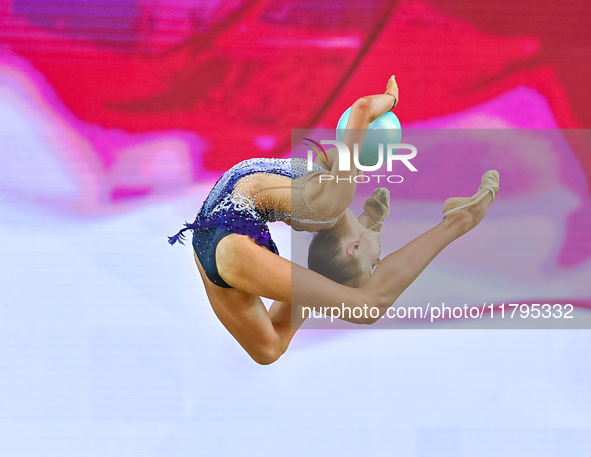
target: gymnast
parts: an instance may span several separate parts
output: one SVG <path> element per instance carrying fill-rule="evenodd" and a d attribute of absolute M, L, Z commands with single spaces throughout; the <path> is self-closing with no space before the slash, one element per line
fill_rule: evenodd
<path fill-rule="evenodd" d="M 320 310 L 328 304 L 345 304 L 351 308 L 370 303 L 381 311 L 378 317 L 344 318 L 347 322 L 370 324 L 378 320 L 442 249 L 477 225 L 486 214 L 499 188 L 499 175 L 493 170 L 485 173 L 478 191 L 471 197 L 458 197 L 445 200 L 443 221 L 405 246 L 380 260 L 380 227 L 389 211 L 389 195 L 386 189 L 377 189 L 364 206 L 365 212 L 357 219 L 348 207 L 353 200 L 356 188 L 354 177 L 360 174 L 351 156 L 350 171 L 339 170 L 335 152 L 331 150 L 328 163 L 315 163 L 313 172 L 308 172 L 305 159 L 249 159 L 239 163 L 223 174 L 214 186 L 193 222 L 169 239 L 170 245 L 183 239 L 185 230 L 192 230 L 193 254 L 213 310 L 222 323 L 252 358 L 259 364 L 271 364 L 284 353 L 304 319 L 299 317 L 292 321 L 292 307 L 310 307 Z M 361 150 L 368 126 L 374 119 L 397 106 L 399 96 L 396 82 L 393 75 L 388 81 L 385 93 L 360 98 L 354 103 L 342 141 L 352 150 L 355 142 Z M 269 233 L 267 222 L 282 221 L 299 231 L 318 232 L 309 249 L 309 269 L 283 259 Z M 311 178 L 326 173 L 340 179 L 322 180 Z M 274 300 L 268 311 L 260 297 L 266 297 Z"/>

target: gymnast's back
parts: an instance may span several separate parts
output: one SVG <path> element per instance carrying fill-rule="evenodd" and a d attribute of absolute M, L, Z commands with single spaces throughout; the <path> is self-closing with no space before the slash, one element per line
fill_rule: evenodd
<path fill-rule="evenodd" d="M 316 164 L 313 165 L 313 171 L 307 172 L 307 160 L 298 158 L 285 159 L 263 158 L 256 158 L 242 161 L 223 174 L 213 187 L 198 213 L 194 223 L 185 223 L 185 228 L 169 239 L 169 243 L 182 242 L 184 230 L 193 230 L 193 245 L 196 255 L 204 266 L 208 277 L 213 283 L 222 287 L 229 287 L 218 274 L 215 262 L 215 250 L 221 239 L 233 233 L 247 235 L 260 245 L 279 255 L 278 248 L 272 239 L 267 224 L 269 222 L 282 221 L 292 226 L 295 230 L 313 232 L 331 228 L 338 222 L 338 217 L 327 217 L 311 208 L 304 192 L 306 183 L 313 177 L 328 171 Z"/>
<path fill-rule="evenodd" d="M 299 158 L 284 159 L 264 158 L 255 158 L 241 161 L 223 174 L 213 187 L 200 209 L 195 222 L 204 222 L 219 213 L 227 211 L 240 212 L 262 222 L 282 221 L 292 226 L 293 230 L 313 232 L 330 228 L 335 224 L 338 218 L 325 216 L 310 207 L 304 191 L 306 183 L 316 175 L 327 172 L 327 170 L 314 163 L 312 172 L 307 172 L 307 160 Z M 172 245 L 177 239 L 171 241 Z"/>

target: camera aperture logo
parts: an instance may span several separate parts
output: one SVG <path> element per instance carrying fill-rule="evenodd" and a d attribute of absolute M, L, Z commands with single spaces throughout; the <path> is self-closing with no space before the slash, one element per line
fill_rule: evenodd
<path fill-rule="evenodd" d="M 353 149 L 353 163 L 356 168 L 364 172 L 374 172 L 379 170 L 384 164 L 385 157 L 387 171 L 392 173 L 393 163 L 396 161 L 400 162 L 406 166 L 411 172 L 418 172 L 417 168 L 409 161 L 417 156 L 417 150 L 415 146 L 403 143 L 379 143 L 379 150 L 377 156 L 377 163 L 374 165 L 364 165 L 360 163 L 359 154 L 359 145 L 354 142 Z M 320 143 L 308 138 L 303 139 L 313 144 L 303 143 L 313 149 L 307 151 L 307 171 L 313 171 L 314 157 L 314 151 L 326 165 L 329 165 L 328 155 L 322 145 L 330 144 L 337 149 L 337 155 L 335 159 L 338 163 L 338 171 L 351 171 L 351 153 L 348 146 L 343 142 L 335 140 L 321 140 Z M 399 175 L 389 175 L 363 174 L 352 177 L 350 176 L 344 178 L 337 176 L 324 174 L 319 176 L 319 182 L 326 181 L 336 180 L 336 182 L 343 181 L 351 183 L 351 178 L 356 183 L 368 183 L 372 181 L 372 178 L 377 178 L 378 184 L 381 178 L 386 178 L 387 182 L 392 183 L 402 183 L 403 177 Z M 406 154 L 400 154 L 399 149 L 411 151 Z"/>

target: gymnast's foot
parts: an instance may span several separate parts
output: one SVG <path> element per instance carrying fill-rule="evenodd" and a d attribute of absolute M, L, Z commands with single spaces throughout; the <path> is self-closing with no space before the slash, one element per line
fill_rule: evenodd
<path fill-rule="evenodd" d="M 465 223 L 468 231 L 473 228 L 483 219 L 499 190 L 499 173 L 495 170 L 491 170 L 482 175 L 481 184 L 477 193 L 471 197 L 456 197 L 447 199 L 444 204 L 444 220 L 458 219 Z"/>
<path fill-rule="evenodd" d="M 371 196 L 367 199 L 364 205 L 364 211 L 358 219 L 361 224 L 370 230 L 379 231 L 383 223 L 390 213 L 390 191 L 386 188 L 376 188 Z"/>

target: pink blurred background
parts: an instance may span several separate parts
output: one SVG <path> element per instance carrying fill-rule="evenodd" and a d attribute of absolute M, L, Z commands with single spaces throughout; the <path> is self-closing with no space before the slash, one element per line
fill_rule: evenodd
<path fill-rule="evenodd" d="M 485 4 L 454 0 L 412 1 L 227 1 L 117 0 L 106 5 L 92 0 L 43 1 L 39 0 L 13 0 L 0 3 L 0 144 L 5 162 L 0 169 L 0 191 L 5 200 L 82 217 L 116 214 L 209 187 L 229 166 L 249 157 L 288 157 L 291 129 L 333 128 L 341 113 L 359 96 L 382 92 L 389 75 L 396 74 L 402 98 L 396 112 L 404 129 L 564 129 L 565 145 L 542 152 L 519 150 L 518 146 L 504 147 L 502 157 L 484 160 L 505 177 L 502 200 L 508 202 L 539 195 L 550 189 L 563 189 L 578 201 L 573 205 L 554 200 L 545 209 L 565 231 L 556 250 L 556 264 L 564 268 L 579 265 L 591 257 L 590 227 L 591 137 L 591 92 L 587 89 L 591 68 L 591 5 L 583 1 L 526 1 Z M 443 182 L 431 178 L 396 191 L 396 201 L 440 201 Z M 456 195 L 472 193 L 471 181 L 456 179 L 458 170 L 467 171 L 460 154 L 452 155 L 436 166 L 437 171 L 456 177 L 444 191 Z"/>
<path fill-rule="evenodd" d="M 405 126 L 462 113 L 510 93 L 501 108 L 513 127 L 581 129 L 591 127 L 591 94 L 587 88 L 591 67 L 591 7 L 586 1 L 526 1 L 485 4 L 455 0 L 411 1 L 368 0 L 328 1 L 227 1 L 117 0 L 104 7 L 100 1 L 82 0 L 51 2 L 40 0 L 4 0 L 0 5 L 0 58 L 4 111 L 11 106 L 36 130 L 44 131 L 45 153 L 62 168 L 70 189 L 67 199 L 40 189 L 11 189 L 33 198 L 74 202 L 82 210 L 134 200 L 151 195 L 179 191 L 197 181 L 211 179 L 244 157 L 283 156 L 289 153 L 290 128 L 333 127 L 340 114 L 359 96 L 380 92 L 390 74 L 396 74 L 401 90 L 401 103 L 395 111 Z M 527 88 L 547 110 L 527 109 L 517 88 Z M 4 152 L 13 155 L 19 131 L 2 135 Z M 574 145 L 572 149 L 587 177 L 591 172 L 591 159 Z M 473 127 L 500 127 L 493 122 L 487 123 L 485 110 Z"/>
<path fill-rule="evenodd" d="M 209 305 L 188 247 L 169 246 L 165 239 L 193 217 L 216 179 L 235 162 L 252 157 L 289 157 L 292 129 L 334 128 L 340 115 L 359 96 L 382 92 L 391 73 L 400 85 L 400 102 L 395 111 L 403 126 L 403 142 L 420 142 L 416 175 L 392 187 L 392 212 L 381 233 L 384 252 L 396 249 L 439 221 L 445 197 L 473 194 L 480 174 L 492 167 L 501 173 L 501 191 L 484 223 L 443 252 L 401 297 L 402 306 L 440 302 L 480 305 L 484 302 L 572 303 L 585 325 L 591 317 L 591 272 L 591 3 L 584 0 L 528 0 L 487 2 L 468 0 L 226 0 L 0 0 L 0 250 L 3 263 L 0 276 L 0 442 L 7 455 L 165 455 L 280 455 L 553 456 L 591 456 L 591 339 L 588 331 L 398 331 L 306 330 L 298 333 L 286 355 L 270 368 L 255 365 L 217 320 Z M 271 224 L 283 256 L 293 238 L 288 226 Z M 449 139 L 438 140 L 441 129 L 457 129 L 464 141 L 461 150 Z"/>

